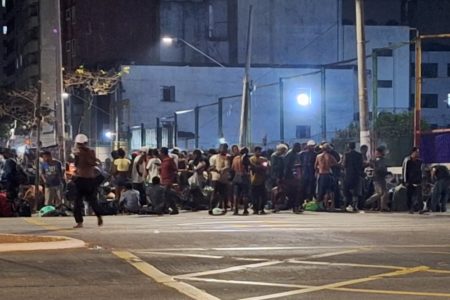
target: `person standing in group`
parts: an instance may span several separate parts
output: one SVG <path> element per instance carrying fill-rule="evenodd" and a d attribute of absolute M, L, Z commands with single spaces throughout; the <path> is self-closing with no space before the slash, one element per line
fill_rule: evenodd
<path fill-rule="evenodd" d="M 359 199 L 362 193 L 362 184 L 363 162 L 363 158 L 362 154 L 356 151 L 356 146 L 354 142 L 350 142 L 348 145 L 348 151 L 344 155 L 343 161 L 344 175 L 344 195 L 346 199 L 347 210 L 358 211 L 359 209 L 358 205 Z"/>
<path fill-rule="evenodd" d="M 280 204 L 285 204 L 280 202 L 284 202 L 285 198 L 285 191 L 283 179 L 284 179 L 284 159 L 286 154 L 288 150 L 288 146 L 284 144 L 280 144 L 276 146 L 276 150 L 270 157 L 270 175 L 272 191 L 271 192 L 271 199 L 273 208 L 273 212 L 278 212 L 280 208 L 279 209 Z"/>
<path fill-rule="evenodd" d="M 332 154 L 330 154 L 331 150 L 331 146 L 327 143 L 322 144 L 322 153 L 317 156 L 315 163 L 315 167 L 318 177 L 317 181 L 318 187 L 317 199 L 319 203 L 322 203 L 324 209 L 334 209 L 335 207 L 334 198 L 335 184 L 332 173 L 332 168 L 338 164 L 336 160 Z"/>
<path fill-rule="evenodd" d="M 262 148 L 257 145 L 254 149 L 254 155 L 250 159 L 251 181 L 251 193 L 253 205 L 254 214 L 265 214 L 264 208 L 267 201 L 267 195 L 265 187 L 266 174 L 268 166 L 268 161 L 262 154 Z"/>
<path fill-rule="evenodd" d="M 402 171 L 403 179 L 407 189 L 407 203 L 409 211 L 412 215 L 415 211 L 420 211 L 423 209 L 422 190 L 422 160 L 420 159 L 420 155 L 419 148 L 413 147 L 411 154 L 406 157 L 403 162 L 402 167 Z"/>
<path fill-rule="evenodd" d="M 150 149 L 148 153 L 148 157 L 149 157 L 146 168 L 147 172 L 147 182 L 152 183 L 153 177 L 159 177 L 160 175 L 160 171 L 161 161 L 159 157 L 159 153 L 157 149 Z"/>
<path fill-rule="evenodd" d="M 292 148 L 286 155 L 284 161 L 284 176 L 283 183 L 285 187 L 287 196 L 289 201 L 289 208 L 292 208 L 294 213 L 298 214 L 302 212 L 302 208 L 300 205 L 300 181 L 296 178 L 295 174 L 298 163 L 298 156 L 301 150 L 301 143 L 295 143 Z"/>
<path fill-rule="evenodd" d="M 130 160 L 125 157 L 126 155 L 125 151 L 121 148 L 117 149 L 117 154 L 118 158 L 113 161 L 112 171 L 112 175 L 114 176 L 116 188 L 116 199 L 119 200 L 123 189 L 129 178 L 129 173 L 131 162 Z"/>
<path fill-rule="evenodd" d="M 315 148 L 316 144 L 314 140 L 309 140 L 306 145 L 305 150 L 301 151 L 299 155 L 299 159 L 301 167 L 302 176 L 301 177 L 302 197 L 301 201 L 306 200 L 312 200 L 314 196 L 315 192 L 316 182 L 315 174 L 315 170 L 314 166 L 317 154 L 315 152 Z"/>
<path fill-rule="evenodd" d="M 75 183 L 76 193 L 74 208 L 74 215 L 76 223 L 75 228 L 83 228 L 83 217 L 82 212 L 83 204 L 83 200 L 89 203 L 97 217 L 97 222 L 98 226 L 103 226 L 103 220 L 100 213 L 100 208 L 96 199 L 98 184 L 95 179 L 98 175 L 96 169 L 97 164 L 96 161 L 96 156 L 94 150 L 90 149 L 87 144 L 88 142 L 88 137 L 83 134 L 78 134 L 75 139 L 75 145 L 73 152 L 75 159 L 76 172 L 73 181 Z"/>
<path fill-rule="evenodd" d="M 373 179 L 374 188 L 375 192 L 370 198 L 366 200 L 366 206 L 371 206 L 376 203 L 377 209 L 381 211 L 389 211 L 388 200 L 388 193 L 387 188 L 386 177 L 388 173 L 385 158 L 385 151 L 384 147 L 377 147 L 375 154 L 375 159 L 371 163 L 374 170 Z"/>
<path fill-rule="evenodd" d="M 243 215 L 248 215 L 249 194 L 250 186 L 250 176 L 249 172 L 250 162 L 248 154 L 248 148 L 245 147 L 240 150 L 240 154 L 234 157 L 232 164 L 232 169 L 234 173 L 233 184 L 233 201 L 234 215 L 239 215 L 239 202 L 242 201 L 244 205 Z"/>
<path fill-rule="evenodd" d="M 53 159 L 52 155 L 50 151 L 46 150 L 41 154 L 43 161 L 41 165 L 41 178 L 45 186 L 45 205 L 52 205 L 56 207 L 62 205 L 62 187 L 64 182 L 64 178 L 63 167 L 60 161 Z"/>
<path fill-rule="evenodd" d="M 177 175 L 178 169 L 173 158 L 169 154 L 168 148 L 164 147 L 160 150 L 161 158 L 161 171 L 160 169 L 161 184 L 165 189 L 165 202 L 168 207 L 172 210 L 169 214 L 178 214 L 178 209 L 176 205 L 176 193 L 172 190 L 172 186 L 177 182 Z"/>
<path fill-rule="evenodd" d="M 137 156 L 134 160 L 132 167 L 131 173 L 132 187 L 133 189 L 138 191 L 140 195 L 140 204 L 145 206 L 146 202 L 145 183 L 146 172 L 147 156 L 147 148 L 142 148 Z"/>
<path fill-rule="evenodd" d="M 213 209 L 217 207 L 222 208 L 225 213 L 226 211 L 226 205 L 228 188 L 230 169 L 230 165 L 228 153 L 228 144 L 224 143 L 219 146 L 219 153 L 214 155 L 210 157 L 211 179 L 214 190 L 212 197 L 210 201 L 209 214 L 213 214 Z"/>
<path fill-rule="evenodd" d="M 429 210 L 433 212 L 447 212 L 447 204 L 450 197 L 450 188 L 449 190 L 450 182 L 450 176 L 448 168 L 444 165 L 438 165 L 432 167 L 431 171 L 431 175 L 434 182 Z"/>

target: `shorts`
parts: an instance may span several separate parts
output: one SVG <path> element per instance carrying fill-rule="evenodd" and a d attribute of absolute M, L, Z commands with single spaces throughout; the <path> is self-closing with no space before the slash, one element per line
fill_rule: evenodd
<path fill-rule="evenodd" d="M 332 175 L 330 174 L 321 174 L 320 176 L 319 174 L 317 185 L 318 185 L 317 190 L 318 188 L 318 201 L 322 201 L 325 194 L 329 193 L 334 192 L 334 179 Z"/>
<path fill-rule="evenodd" d="M 54 187 L 45 187 L 45 205 L 49 205 L 58 206 L 61 204 L 62 204 L 61 191 L 61 186 L 56 186 Z"/>

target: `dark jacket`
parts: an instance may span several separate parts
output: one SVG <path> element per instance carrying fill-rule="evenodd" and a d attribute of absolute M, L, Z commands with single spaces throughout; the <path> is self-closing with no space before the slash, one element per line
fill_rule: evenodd
<path fill-rule="evenodd" d="M 343 166 L 345 171 L 345 180 L 347 183 L 358 182 L 362 175 L 363 167 L 363 159 L 362 154 L 354 150 L 352 150 L 344 154 Z"/>
<path fill-rule="evenodd" d="M 285 157 L 284 162 L 284 179 L 292 179 L 295 177 L 294 174 L 295 165 L 296 165 L 298 157 L 298 153 L 293 151 L 292 148 L 287 154 Z"/>
<path fill-rule="evenodd" d="M 315 169 L 314 167 L 317 154 L 313 151 L 306 150 L 301 152 L 300 151 L 299 157 L 300 165 L 301 163 L 302 176 L 308 178 L 314 178 L 315 176 Z"/>
<path fill-rule="evenodd" d="M 276 154 L 277 153 L 273 153 L 271 156 L 271 178 L 275 180 L 280 179 L 282 179 L 284 176 L 284 157 Z"/>
<path fill-rule="evenodd" d="M 414 160 L 409 156 L 404 159 L 404 161 L 402 167 L 402 173 L 404 182 L 408 184 L 421 184 L 422 180 L 422 161 L 419 159 Z"/>
<path fill-rule="evenodd" d="M 385 178 L 388 173 L 387 168 L 386 162 L 384 157 L 378 157 L 372 162 L 374 169 L 374 173 L 373 180 L 377 182 L 381 182 L 385 181 Z"/>

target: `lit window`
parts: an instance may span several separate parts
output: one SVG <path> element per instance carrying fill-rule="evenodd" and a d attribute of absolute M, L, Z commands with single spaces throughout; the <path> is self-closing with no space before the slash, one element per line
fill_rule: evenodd
<path fill-rule="evenodd" d="M 6 7 L 6 0 L 2 0 L 1 5 L 3 6 L 1 7 Z"/>
<path fill-rule="evenodd" d="M 8 28 L 5 24 L 5 26 L 3 26 L 3 33 L 5 36 L 8 32 Z"/>

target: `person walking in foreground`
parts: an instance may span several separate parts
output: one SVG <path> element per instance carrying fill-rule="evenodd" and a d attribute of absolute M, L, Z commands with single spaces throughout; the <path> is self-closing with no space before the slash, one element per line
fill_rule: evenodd
<path fill-rule="evenodd" d="M 103 220 L 100 214 L 100 208 L 96 198 L 98 182 L 94 179 L 98 176 L 96 169 L 96 159 L 95 152 L 87 146 L 88 138 L 85 134 L 78 134 L 75 139 L 75 145 L 73 152 L 75 159 L 76 172 L 73 180 L 76 187 L 76 194 L 74 208 L 74 216 L 76 223 L 75 228 L 83 228 L 83 217 L 82 213 L 83 203 L 83 198 L 91 206 L 97 218 L 98 227 L 103 225 Z"/>

